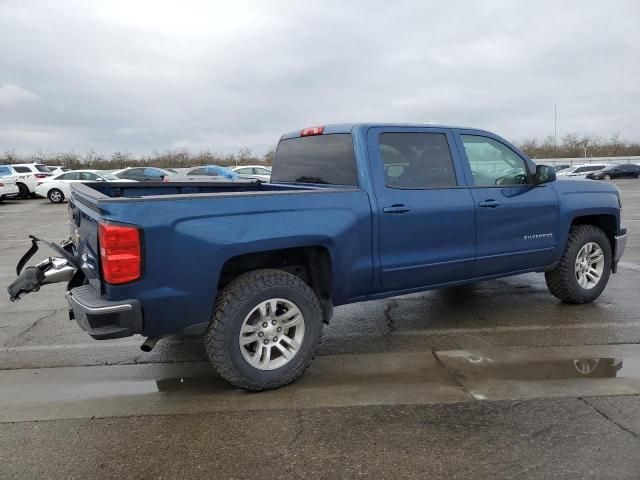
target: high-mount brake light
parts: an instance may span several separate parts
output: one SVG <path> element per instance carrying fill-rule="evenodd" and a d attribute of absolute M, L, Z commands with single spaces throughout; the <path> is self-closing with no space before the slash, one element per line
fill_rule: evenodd
<path fill-rule="evenodd" d="M 301 129 L 300 135 L 301 137 L 308 136 L 319 135 L 323 134 L 324 128 L 324 126 L 316 126 L 314 127 L 309 127 L 302 130 Z"/>
<path fill-rule="evenodd" d="M 106 223 L 99 223 L 98 237 L 103 278 L 108 283 L 114 285 L 126 283 L 139 279 L 141 275 L 141 268 L 142 262 L 140 233 L 138 228 L 129 226 L 117 225 Z"/>

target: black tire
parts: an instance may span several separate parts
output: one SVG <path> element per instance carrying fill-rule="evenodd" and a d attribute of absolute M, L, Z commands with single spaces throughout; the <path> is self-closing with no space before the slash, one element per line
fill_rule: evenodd
<path fill-rule="evenodd" d="M 292 382 L 302 375 L 317 353 L 323 328 L 323 317 L 320 302 L 311 288 L 298 277 L 283 271 L 274 269 L 258 269 L 241 275 L 229 283 L 218 295 L 213 318 L 205 335 L 205 347 L 207 354 L 215 369 L 225 380 L 234 386 L 253 391 L 258 391 L 279 388 Z M 240 330 L 245 319 L 258 304 L 273 298 L 280 298 L 294 303 L 302 313 L 304 324 L 304 335 L 297 353 L 285 364 L 273 370 L 262 370 L 251 365 L 243 356 L 239 342 Z"/>
<path fill-rule="evenodd" d="M 30 190 L 29 189 L 25 184 L 17 182 L 19 183 L 16 184 L 19 190 L 19 194 L 16 198 L 21 200 L 29 198 L 30 194 Z"/>
<path fill-rule="evenodd" d="M 561 300 L 567 303 L 579 304 L 592 302 L 600 295 L 606 286 L 611 272 L 612 262 L 612 249 L 609 239 L 603 230 L 591 225 L 578 225 L 572 227 L 562 256 L 559 263 L 554 270 L 545 272 L 546 283 L 551 293 Z M 590 289 L 586 289 L 580 286 L 576 277 L 576 259 L 583 246 L 590 242 L 594 242 L 601 248 L 604 258 L 604 266 L 602 274 L 597 284 Z"/>
<path fill-rule="evenodd" d="M 607 174 L 606 173 L 603 177 L 603 179 L 607 181 L 611 180 L 611 175 Z"/>
<path fill-rule="evenodd" d="M 47 197 L 51 203 L 61 203 L 63 202 L 65 198 L 64 193 L 60 190 L 56 188 L 55 188 L 48 190 Z"/>

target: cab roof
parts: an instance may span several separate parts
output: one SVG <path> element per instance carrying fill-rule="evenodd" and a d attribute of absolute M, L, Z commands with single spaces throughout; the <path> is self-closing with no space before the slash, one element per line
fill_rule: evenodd
<path fill-rule="evenodd" d="M 471 128 L 458 126 L 435 124 L 398 123 L 350 123 L 328 124 L 321 126 L 317 126 L 323 128 L 322 134 L 345 134 L 352 133 L 357 129 L 367 130 L 371 128 L 405 128 L 409 127 L 418 128 L 431 128 L 454 129 L 460 129 L 468 131 L 475 131 L 481 133 L 492 133 L 481 129 Z M 281 136 L 281 140 L 300 137 L 302 131 L 312 127 L 296 130 L 285 134 Z"/>

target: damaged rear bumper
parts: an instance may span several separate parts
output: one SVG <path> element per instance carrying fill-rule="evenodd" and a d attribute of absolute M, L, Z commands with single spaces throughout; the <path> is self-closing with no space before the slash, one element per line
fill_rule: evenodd
<path fill-rule="evenodd" d="M 17 277 L 7 288 L 11 301 L 16 301 L 28 293 L 37 292 L 42 285 L 67 282 L 66 298 L 70 306 L 69 317 L 77 322 L 79 326 L 95 339 L 101 340 L 126 337 L 142 332 L 143 318 L 140 302 L 136 299 L 113 301 L 103 298 L 93 286 L 87 283 L 80 264 L 74 255 L 73 243 L 67 241 L 60 246 L 32 236 L 32 245 L 28 252 L 20 259 L 16 268 Z M 37 264 L 23 269 L 26 264 L 38 250 L 38 242 L 44 243 L 62 256 L 58 257 L 49 257 Z"/>
<path fill-rule="evenodd" d="M 97 293 L 92 286 L 87 284 L 72 289 L 67 292 L 66 297 L 70 307 L 70 318 L 74 319 L 82 329 L 86 331 L 92 338 L 100 340 L 120 338 L 133 335 L 142 331 L 143 319 L 140 302 L 134 299 L 115 301 L 106 300 Z"/>

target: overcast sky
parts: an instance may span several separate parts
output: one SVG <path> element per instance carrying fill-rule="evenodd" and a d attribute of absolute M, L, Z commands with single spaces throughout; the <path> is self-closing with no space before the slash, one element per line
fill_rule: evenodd
<path fill-rule="evenodd" d="M 359 121 L 441 123 L 487 128 L 515 141 L 554 134 L 554 102 L 558 103 L 559 136 L 571 132 L 607 135 L 618 132 L 628 140 L 640 140 L 640 3 L 636 1 L 386 1 L 242 1 L 206 2 L 176 1 L 0 1 L 0 149 L 24 153 L 62 150 L 141 153 L 179 148 L 231 152 L 246 146 L 260 153 L 275 143 L 282 132 L 318 124 Z"/>

